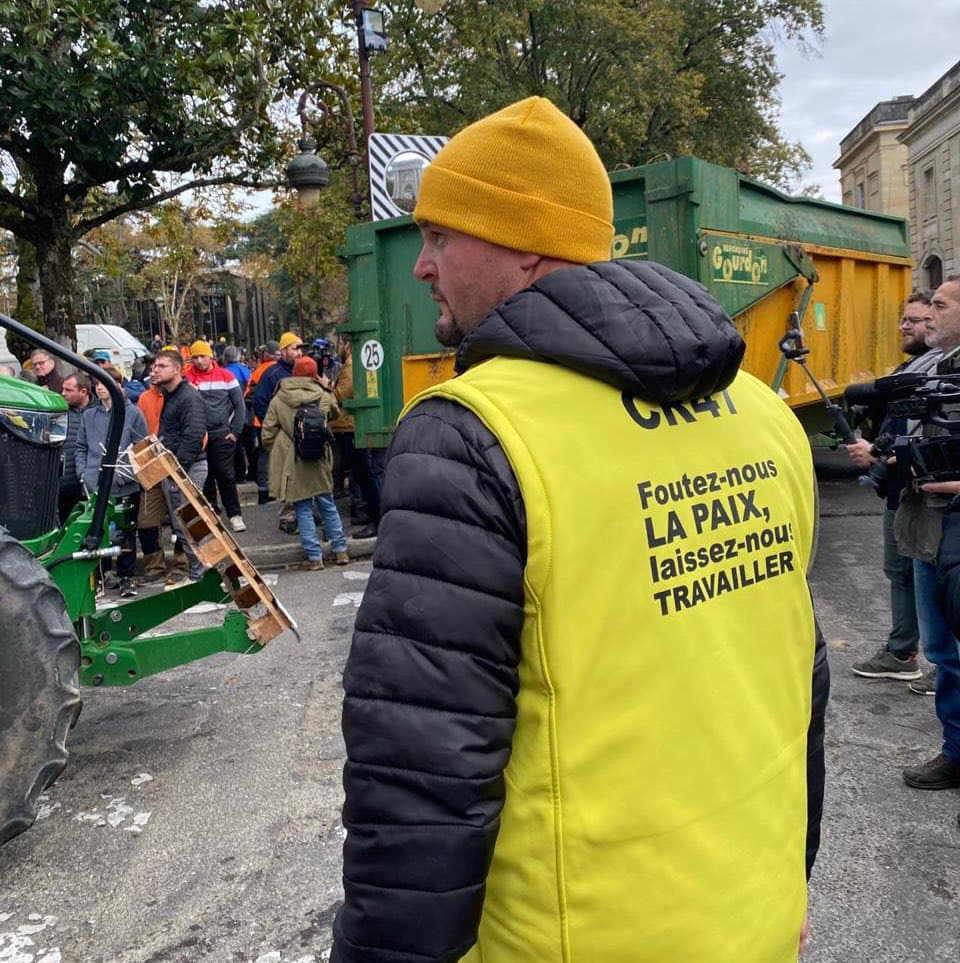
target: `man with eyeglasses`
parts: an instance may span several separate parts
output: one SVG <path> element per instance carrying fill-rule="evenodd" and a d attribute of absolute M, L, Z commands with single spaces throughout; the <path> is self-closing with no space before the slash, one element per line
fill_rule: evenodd
<path fill-rule="evenodd" d="M 151 380 L 163 391 L 164 399 L 159 422 L 159 439 L 174 454 L 197 488 L 202 491 L 207 476 L 208 466 L 203 445 L 206 431 L 206 415 L 204 403 L 198 391 L 183 378 L 183 361 L 178 351 L 163 350 L 156 355 Z M 176 511 L 187 499 L 170 479 L 163 479 L 163 487 L 172 526 L 186 554 L 188 562 L 188 578 L 180 580 L 171 575 L 165 589 L 176 588 L 202 577 L 204 569 L 185 536 Z"/>
<path fill-rule="evenodd" d="M 30 357 L 32 370 L 36 376 L 38 384 L 57 394 L 61 394 L 63 383 L 62 378 L 56 366 L 56 361 L 44 349 L 37 349 L 32 352 Z"/>
<path fill-rule="evenodd" d="M 884 538 L 884 573 L 890 584 L 891 629 L 884 645 L 871 658 L 852 664 L 852 673 L 865 678 L 907 681 L 916 694 L 933 693 L 935 668 L 924 676 L 917 662 L 919 635 L 913 573 L 913 559 L 899 552 L 894 534 L 894 520 L 904 484 L 891 474 L 877 494 L 886 499 L 883 524 Z M 927 325 L 932 319 L 930 298 L 922 292 L 913 292 L 906 301 L 899 326 L 901 351 L 911 357 L 897 368 L 896 372 L 924 373 L 933 371 L 942 354 L 937 350 L 931 350 L 926 343 Z M 880 458 L 871 440 L 861 439 L 845 448 L 851 460 L 866 471 Z M 884 406 L 874 413 L 873 422 L 877 427 L 874 438 L 883 434 L 906 435 L 909 428 L 904 421 L 887 418 Z M 852 386 L 847 392 L 853 396 L 857 386 Z"/>

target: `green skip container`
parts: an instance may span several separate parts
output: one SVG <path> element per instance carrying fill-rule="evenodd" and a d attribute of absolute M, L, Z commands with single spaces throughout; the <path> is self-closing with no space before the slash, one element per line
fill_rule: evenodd
<path fill-rule="evenodd" d="M 811 370 L 831 397 L 839 396 L 847 385 L 887 374 L 900 360 L 898 328 L 901 306 L 911 288 L 911 267 L 906 220 L 817 200 L 789 196 L 727 168 L 687 157 L 610 173 L 614 199 L 614 258 L 651 258 L 705 285 L 733 318 L 748 344 L 743 367 L 777 389 L 812 434 L 829 427 L 820 397 L 796 365 L 788 366 L 777 347 L 794 311 L 800 315 Z M 427 286 L 411 274 L 420 248 L 420 234 L 409 216 L 350 226 L 342 255 L 349 269 L 349 321 L 339 328 L 352 342 L 355 398 L 347 403 L 355 418 L 358 446 L 386 447 L 403 404 L 424 388 L 453 376 L 453 354 L 440 348 L 432 334 L 438 311 Z"/>

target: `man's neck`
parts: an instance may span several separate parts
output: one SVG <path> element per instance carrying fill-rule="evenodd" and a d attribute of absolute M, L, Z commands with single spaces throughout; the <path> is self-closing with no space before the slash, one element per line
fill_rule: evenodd
<path fill-rule="evenodd" d="M 182 375 L 178 375 L 177 377 L 166 383 L 160 386 L 162 390 L 168 394 L 173 393 L 179 386 L 183 380 Z"/>

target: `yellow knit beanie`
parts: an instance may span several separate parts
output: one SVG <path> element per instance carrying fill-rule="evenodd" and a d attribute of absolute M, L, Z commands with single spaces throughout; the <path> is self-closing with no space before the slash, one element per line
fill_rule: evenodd
<path fill-rule="evenodd" d="M 213 355 L 213 350 L 207 342 L 201 339 L 199 339 L 190 346 L 190 353 L 191 357 L 205 356 L 212 357 Z"/>
<path fill-rule="evenodd" d="M 424 171 L 414 217 L 415 222 L 427 221 L 512 249 L 580 263 L 609 260 L 613 237 L 611 185 L 600 159 L 588 137 L 547 99 L 531 96 L 467 126 L 449 141 Z"/>

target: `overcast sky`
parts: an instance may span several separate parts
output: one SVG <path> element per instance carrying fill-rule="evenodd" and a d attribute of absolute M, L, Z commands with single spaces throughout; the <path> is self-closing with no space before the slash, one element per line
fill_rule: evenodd
<path fill-rule="evenodd" d="M 802 180 L 818 184 L 827 200 L 840 201 L 839 172 L 831 167 L 839 155 L 839 142 L 878 102 L 902 95 L 919 95 L 960 59 L 960 0 L 823 0 L 825 31 L 819 54 L 802 54 L 795 45 L 778 44 L 778 63 L 784 78 L 781 84 L 781 129 L 790 140 L 799 140 L 813 158 L 813 168 Z"/>

